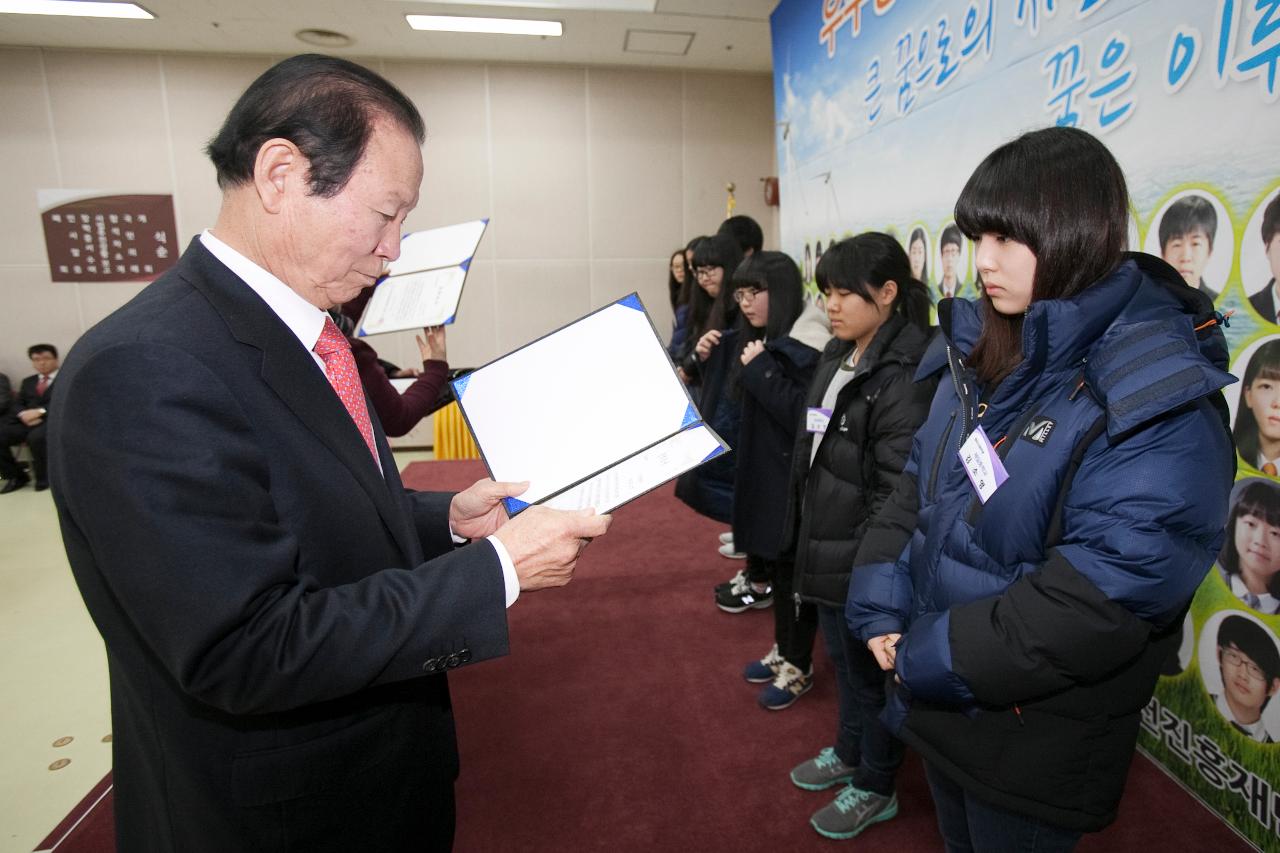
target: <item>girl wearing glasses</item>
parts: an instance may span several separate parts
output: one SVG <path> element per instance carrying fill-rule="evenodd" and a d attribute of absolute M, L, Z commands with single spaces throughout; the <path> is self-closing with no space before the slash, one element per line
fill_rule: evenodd
<path fill-rule="evenodd" d="M 697 286 L 693 288 L 689 320 L 691 349 L 678 364 L 680 375 L 688 385 L 705 421 L 733 448 L 737 443 L 739 406 L 720 404 L 725 388 L 723 371 L 717 371 L 718 365 L 704 365 L 714 344 L 703 342 L 718 341 L 737 319 L 737 306 L 724 286 L 729 276 L 743 259 L 738 245 L 730 236 L 714 235 L 700 240 L 694 248 L 693 269 Z M 683 475 L 677 481 L 675 495 L 700 514 L 723 523 L 731 522 L 734 472 L 738 453 L 728 453 Z"/>
<path fill-rule="evenodd" d="M 1192 596 L 1221 548 L 1235 465 L 1225 401 L 1227 349 L 1212 303 L 1159 258 L 1127 253 L 1128 195 L 1121 168 L 1103 144 L 1083 130 L 1058 127 L 1028 133 L 996 149 L 978 166 L 956 202 L 955 222 L 971 241 L 985 290 L 980 300 L 947 299 L 939 305 L 940 334 L 917 373 L 941 381 L 898 488 L 876 521 L 879 529 L 910 531 L 902 552 L 869 551 L 867 534 L 852 573 L 847 614 L 851 628 L 895 678 L 884 718 L 923 758 L 947 850 L 1071 850 L 1084 832 L 1098 831 L 1114 820 L 1141 720 Z"/>
<path fill-rule="evenodd" d="M 715 590 L 717 607 L 732 614 L 767 606 L 776 596 L 775 629 L 788 670 L 785 678 L 774 672 L 753 681 L 774 681 L 759 698 L 764 707 L 775 710 L 787 707 L 810 686 L 812 645 L 816 626 L 812 619 L 798 620 L 790 599 L 791 562 L 786 497 L 796 430 L 802 418 L 804 395 L 820 353 L 831 335 L 821 310 L 805 303 L 799 269 L 790 257 L 780 252 L 760 252 L 746 259 L 734 273 L 729 287 L 742 315 L 735 330 L 716 343 L 705 341 L 711 347 L 707 364 L 723 375 L 728 389 L 720 404 L 738 407 L 742 418 L 735 454 L 738 458 L 734 492 L 733 527 L 735 549 L 747 553 L 745 570 Z"/>

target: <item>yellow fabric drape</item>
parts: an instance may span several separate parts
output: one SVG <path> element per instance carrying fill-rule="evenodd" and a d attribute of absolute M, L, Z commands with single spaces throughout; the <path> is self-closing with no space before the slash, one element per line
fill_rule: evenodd
<path fill-rule="evenodd" d="M 433 421 L 434 447 L 434 455 L 436 459 L 479 459 L 480 454 L 457 403 L 453 402 L 434 413 Z"/>

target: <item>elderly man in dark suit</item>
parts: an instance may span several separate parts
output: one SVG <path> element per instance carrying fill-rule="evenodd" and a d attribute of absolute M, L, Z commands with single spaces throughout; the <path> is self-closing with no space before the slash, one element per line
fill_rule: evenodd
<path fill-rule="evenodd" d="M 610 517 L 534 507 L 508 521 L 499 501 L 525 485 L 483 481 L 456 495 L 405 492 L 382 431 L 359 385 L 350 350 L 324 311 L 351 299 L 397 256 L 402 222 L 418 202 L 423 121 L 407 98 L 379 75 L 344 60 L 304 55 L 280 62 L 248 87 L 209 146 L 224 199 L 215 227 L 194 239 L 176 267 L 85 335 L 68 356 L 59 380 L 58 415 L 50 430 L 53 493 L 72 570 L 105 642 L 111 679 L 117 839 L 121 851 L 415 851 L 448 849 L 452 844 L 457 754 L 445 670 L 507 653 L 506 610 L 521 591 L 566 583 L 586 539 L 605 533 Z"/>
<path fill-rule="evenodd" d="M 39 492 L 48 488 L 46 441 L 48 420 L 54 380 L 59 371 L 58 351 L 52 344 L 36 344 L 28 348 L 28 356 L 36 372 L 22 381 L 16 401 L 10 405 L 10 394 L 7 376 L 4 383 L 3 399 L 0 403 L 0 467 L 0 476 L 6 481 L 0 489 L 0 494 L 8 494 L 25 486 L 31 480 L 21 469 L 11 451 L 11 446 L 25 442 L 31 451 L 35 490 Z"/>

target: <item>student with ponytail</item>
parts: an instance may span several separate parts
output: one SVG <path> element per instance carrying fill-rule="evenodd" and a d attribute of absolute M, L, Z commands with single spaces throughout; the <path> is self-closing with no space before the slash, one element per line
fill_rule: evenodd
<path fill-rule="evenodd" d="M 795 446 L 789 503 L 798 513 L 794 605 L 815 609 L 836 676 L 839 702 L 834 744 L 792 770 L 792 782 L 808 791 L 846 784 L 834 801 L 813 815 L 811 825 L 826 838 L 850 838 L 874 823 L 892 818 L 898 810 L 893 786 L 904 748 L 877 718 L 885 705 L 885 675 L 868 648 L 852 637 L 843 614 L 852 565 L 868 524 L 895 488 L 909 456 L 914 433 L 926 417 L 937 379 L 914 383 L 913 375 L 929 343 L 931 299 L 926 285 L 912 276 L 908 256 L 894 237 L 872 231 L 830 245 L 818 264 L 816 276 L 834 337 L 824 351 L 808 391 L 806 417 Z M 777 645 L 764 659 L 747 666 L 748 680 L 776 665 Z"/>

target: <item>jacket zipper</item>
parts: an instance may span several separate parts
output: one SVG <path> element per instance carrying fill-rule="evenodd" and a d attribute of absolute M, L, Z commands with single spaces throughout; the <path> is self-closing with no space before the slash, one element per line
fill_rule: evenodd
<path fill-rule="evenodd" d="M 936 498 L 937 481 L 940 467 L 947 445 L 948 439 L 956 417 L 956 412 L 953 412 L 950 417 L 939 442 L 933 463 L 927 496 L 930 501 Z"/>
<path fill-rule="evenodd" d="M 961 427 L 957 442 L 957 453 L 962 452 L 964 441 L 969 435 L 972 417 L 970 396 L 967 384 L 961 378 L 959 374 L 960 367 L 958 358 L 954 356 L 951 345 L 947 344 L 946 349 L 948 364 L 956 393 L 960 403 Z"/>

